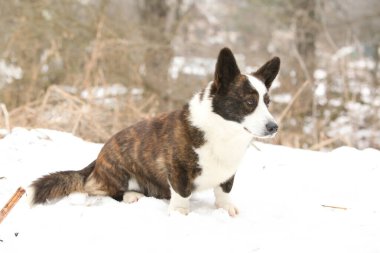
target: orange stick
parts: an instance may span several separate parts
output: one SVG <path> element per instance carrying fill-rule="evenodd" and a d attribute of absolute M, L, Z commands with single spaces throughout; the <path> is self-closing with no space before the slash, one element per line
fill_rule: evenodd
<path fill-rule="evenodd" d="M 21 187 L 19 187 L 12 197 L 9 200 L 6 204 L 1 210 L 0 215 L 0 223 L 2 222 L 11 210 L 17 203 L 21 197 L 22 197 L 25 192 L 25 190 Z"/>

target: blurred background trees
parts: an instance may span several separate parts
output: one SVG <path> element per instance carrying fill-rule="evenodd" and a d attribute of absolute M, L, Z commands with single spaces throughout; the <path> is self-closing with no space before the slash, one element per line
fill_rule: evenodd
<path fill-rule="evenodd" d="M 45 127 L 72 132 L 86 139 L 103 142 L 117 131 L 143 118 L 176 108 L 187 101 L 193 93 L 206 85 L 212 79 L 216 57 L 221 47 L 228 46 L 233 50 L 243 72 L 250 72 L 275 55 L 281 56 L 282 64 L 280 74 L 272 90 L 272 110 L 281 124 L 281 130 L 274 142 L 290 146 L 317 149 L 348 145 L 362 148 L 371 147 L 380 148 L 380 99 L 379 76 L 380 24 L 380 2 L 376 0 L 355 1 L 351 0 L 283 0 L 243 0 L 231 1 L 203 0 L 199 1 L 187 0 L 37 0 L 31 1 L 11 0 L 0 2 L 0 112 L 0 128 L 9 130 L 14 126 L 35 127 Z"/>

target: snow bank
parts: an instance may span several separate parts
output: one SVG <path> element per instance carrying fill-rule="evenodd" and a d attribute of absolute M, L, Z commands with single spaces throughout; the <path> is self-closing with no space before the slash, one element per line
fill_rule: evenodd
<path fill-rule="evenodd" d="M 359 150 L 343 147 L 327 153 L 308 151 L 257 143 L 261 151 L 250 148 L 238 171 L 232 195 L 241 213 L 237 218 L 230 218 L 227 213 L 214 207 L 212 192 L 205 192 L 194 195 L 191 202 L 191 213 L 187 216 L 168 216 L 167 211 L 168 202 L 151 198 L 144 198 L 134 204 L 119 203 L 109 198 L 91 197 L 76 193 L 53 205 L 39 206 L 29 209 L 24 196 L 0 226 L 0 252 L 100 252 L 104 251 L 125 252 L 332 252 L 380 252 L 380 152 L 373 149 Z M 44 174 L 58 170 L 81 169 L 95 158 L 102 145 L 89 143 L 66 133 L 40 129 L 28 130 L 18 128 L 0 141 L 0 179 L 0 201 L 1 207 L 19 186 L 25 187 L 34 179 Z M 321 205 L 341 207 L 346 209 L 328 208 Z"/>

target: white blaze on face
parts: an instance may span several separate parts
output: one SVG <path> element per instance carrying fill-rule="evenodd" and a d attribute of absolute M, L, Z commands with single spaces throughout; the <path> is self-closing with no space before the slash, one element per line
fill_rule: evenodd
<path fill-rule="evenodd" d="M 255 77 L 251 75 L 246 75 L 250 83 L 254 89 L 256 89 L 259 95 L 259 100 L 256 109 L 250 114 L 245 117 L 242 124 L 250 133 L 256 137 L 262 138 L 269 137 L 273 137 L 274 134 L 268 134 L 266 126 L 268 123 L 272 122 L 276 123 L 273 117 L 270 113 L 264 101 L 264 96 L 268 91 L 264 83 Z"/>

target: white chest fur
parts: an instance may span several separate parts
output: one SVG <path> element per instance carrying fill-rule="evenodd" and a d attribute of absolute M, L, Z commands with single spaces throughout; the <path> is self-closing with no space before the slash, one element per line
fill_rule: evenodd
<path fill-rule="evenodd" d="M 210 85 L 206 90 L 201 101 L 199 94 L 194 96 L 190 102 L 190 122 L 204 132 L 205 144 L 194 150 L 198 155 L 198 164 L 202 170 L 201 175 L 196 178 L 194 183 L 197 190 L 203 190 L 215 187 L 231 178 L 235 174 L 248 146 L 250 141 L 250 137 L 240 124 L 230 121 L 225 120 L 221 117 L 212 111 L 212 103 L 208 96 Z"/>
<path fill-rule="evenodd" d="M 202 170 L 201 175 L 195 179 L 195 190 L 203 190 L 213 188 L 225 182 L 232 177 L 235 173 L 246 150 L 247 145 L 241 145 L 241 143 L 237 143 L 237 140 L 231 140 L 221 139 L 219 140 L 209 141 L 201 147 L 195 150 L 198 155 L 199 162 L 198 163 Z"/>

